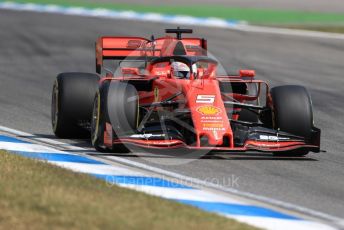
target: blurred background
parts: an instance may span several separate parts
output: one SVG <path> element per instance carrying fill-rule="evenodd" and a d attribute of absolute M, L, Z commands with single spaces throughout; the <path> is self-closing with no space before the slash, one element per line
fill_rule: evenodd
<path fill-rule="evenodd" d="M 234 20 L 242 23 L 246 23 L 258 25 L 274 26 L 335 32 L 344 32 L 344 1 L 340 0 L 331 0 L 327 1 L 319 0 L 247 0 L 243 1 L 239 0 L 215 0 L 211 1 L 207 0 L 178 0 L 170 1 L 148 0 L 144 1 L 136 0 L 119 0 L 117 1 L 107 0 L 15 0 L 13 2 L 25 2 L 55 4 L 69 6 L 78 6 L 90 8 L 105 8 L 115 10 L 131 10 L 137 12 L 149 12 L 173 15 L 186 15 L 198 17 L 214 17 L 229 20 Z"/>
<path fill-rule="evenodd" d="M 277 159 L 267 156 L 225 156 L 226 160 L 207 159 L 180 166 L 171 167 L 163 166 L 163 170 L 168 170 L 201 179 L 214 178 L 218 180 L 232 174 L 240 176 L 240 191 L 252 193 L 299 205 L 308 208 L 344 218 L 344 170 L 344 140 L 343 136 L 344 124 L 344 83 L 343 64 L 344 56 L 343 35 L 326 34 L 322 36 L 299 34 L 277 33 L 216 27 L 205 27 L 180 23 L 170 24 L 158 21 L 144 21 L 129 19 L 80 16 L 74 7 L 75 14 L 43 13 L 20 10 L 0 9 L 0 124 L 16 129 L 49 138 L 54 138 L 50 122 L 51 90 L 57 74 L 63 72 L 95 72 L 95 59 L 94 44 L 97 38 L 104 35 L 150 37 L 153 33 L 157 37 L 165 35 L 164 29 L 178 27 L 191 28 L 195 31 L 192 36 L 208 38 L 209 51 L 219 59 L 228 72 L 236 72 L 240 69 L 255 69 L 258 79 L 266 80 L 272 86 L 289 84 L 305 86 L 312 95 L 315 125 L 322 129 L 322 148 L 327 153 L 312 154 L 303 160 Z M 133 11 L 145 13 L 156 13 L 168 15 L 183 15 L 206 18 L 218 18 L 244 24 L 274 27 L 282 27 L 334 32 L 344 32 L 344 0 L 185 0 L 166 1 L 152 0 L 123 0 L 119 1 L 101 0 L 11 0 L 21 3 L 53 4 L 63 6 L 75 6 L 93 9 L 104 8 L 119 11 Z M 71 144 L 86 146 L 91 149 L 89 142 L 76 141 Z M 147 163 L 141 159 L 132 157 L 131 160 Z"/>

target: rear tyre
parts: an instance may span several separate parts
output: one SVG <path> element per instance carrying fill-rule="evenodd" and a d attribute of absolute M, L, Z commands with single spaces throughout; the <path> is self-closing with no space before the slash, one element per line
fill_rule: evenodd
<path fill-rule="evenodd" d="M 100 152 L 110 151 L 111 150 L 117 152 L 128 152 L 128 149 L 122 144 L 118 144 L 114 145 L 110 148 L 106 148 L 104 144 L 104 134 L 106 123 L 112 124 L 112 139 L 116 139 L 127 135 L 134 134 L 137 128 L 138 118 L 138 95 L 134 86 L 125 83 L 112 81 L 104 83 L 97 94 L 94 103 L 91 128 L 92 145 Z"/>
<path fill-rule="evenodd" d="M 51 114 L 51 120 L 53 131 L 58 138 L 84 138 L 89 137 L 89 132 L 85 127 L 90 123 L 94 96 L 98 87 L 99 76 L 94 74 L 84 73 L 60 73 L 57 77 L 53 87 L 52 95 Z"/>
<path fill-rule="evenodd" d="M 313 119 L 312 104 L 311 99 L 307 91 L 304 87 L 300 86 L 292 85 L 287 85 L 271 88 L 271 94 L 273 103 L 274 111 L 274 128 L 294 135 L 299 136 L 304 138 L 306 143 L 311 140 L 311 132 L 313 125 Z M 309 150 L 291 150 L 293 151 L 281 152 L 277 152 L 273 155 L 284 156 L 303 156 L 308 154 Z"/>

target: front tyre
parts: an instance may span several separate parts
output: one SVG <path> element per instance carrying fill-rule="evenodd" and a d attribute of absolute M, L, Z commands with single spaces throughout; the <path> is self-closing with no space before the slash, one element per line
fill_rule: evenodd
<path fill-rule="evenodd" d="M 306 143 L 309 143 L 311 139 L 313 123 L 313 119 L 312 104 L 311 99 L 307 91 L 304 87 L 300 86 L 292 85 L 287 85 L 285 86 L 281 86 L 275 87 L 271 89 L 271 93 L 273 104 L 274 110 L 274 128 L 298 136 L 303 137 Z M 309 150 L 291 150 L 293 151 L 281 152 L 277 152 L 273 154 L 281 156 L 303 156 L 308 154 Z"/>
<path fill-rule="evenodd" d="M 137 127 L 138 109 L 138 95 L 134 86 L 120 82 L 115 81 L 111 82 L 104 82 L 99 91 L 96 94 L 94 101 L 91 125 L 91 136 L 92 144 L 97 151 L 104 152 L 110 151 L 121 152 L 128 152 L 128 149 L 122 144 L 118 144 L 109 146 L 105 146 L 104 141 L 104 132 L 111 132 L 112 139 L 116 139 L 128 135 L 135 133 Z M 111 124 L 111 130 L 107 130 L 106 124 Z"/>
<path fill-rule="evenodd" d="M 102 115 L 101 110 L 100 95 L 99 90 L 96 94 L 94 101 L 91 122 L 91 141 L 92 145 L 97 151 L 101 152 L 105 152 L 108 150 L 107 149 L 104 145 L 103 141 L 104 137 L 104 119 L 100 116 Z"/>

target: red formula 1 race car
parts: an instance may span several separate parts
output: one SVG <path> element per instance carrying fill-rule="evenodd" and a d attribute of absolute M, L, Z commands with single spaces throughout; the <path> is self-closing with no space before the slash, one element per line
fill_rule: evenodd
<path fill-rule="evenodd" d="M 231 152 L 254 151 L 261 151 L 290 156 L 302 156 L 310 152 L 320 152 L 320 130 L 314 126 L 311 99 L 305 88 L 301 86 L 289 85 L 270 88 L 266 81 L 254 80 L 255 70 L 240 70 L 238 76 L 223 76 L 218 73 L 219 63 L 207 53 L 207 40 L 198 38 L 182 38 L 182 33 L 192 33 L 192 29 L 166 29 L 166 33 L 177 33 L 176 37 L 169 36 L 149 39 L 138 37 L 101 37 L 96 44 L 96 74 L 82 73 L 62 73 L 58 75 L 53 88 L 52 101 L 52 124 L 54 133 L 60 138 L 78 138 L 90 136 L 94 147 L 99 151 L 118 151 L 133 146 L 151 149 L 164 149 L 179 148 L 195 150 L 210 150 Z"/>

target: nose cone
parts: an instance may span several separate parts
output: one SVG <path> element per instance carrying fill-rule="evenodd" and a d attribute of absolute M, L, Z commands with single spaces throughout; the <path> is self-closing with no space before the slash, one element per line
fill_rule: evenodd
<path fill-rule="evenodd" d="M 217 80 L 210 80 L 195 80 L 194 86 L 195 84 L 198 87 L 191 87 L 186 94 L 189 108 L 190 108 L 194 126 L 195 128 L 198 139 L 198 146 L 201 147 L 201 145 L 207 145 L 214 146 L 223 144 L 223 136 L 231 136 L 232 132 L 222 98 L 219 86 Z M 199 84 L 196 82 L 199 81 Z"/>

